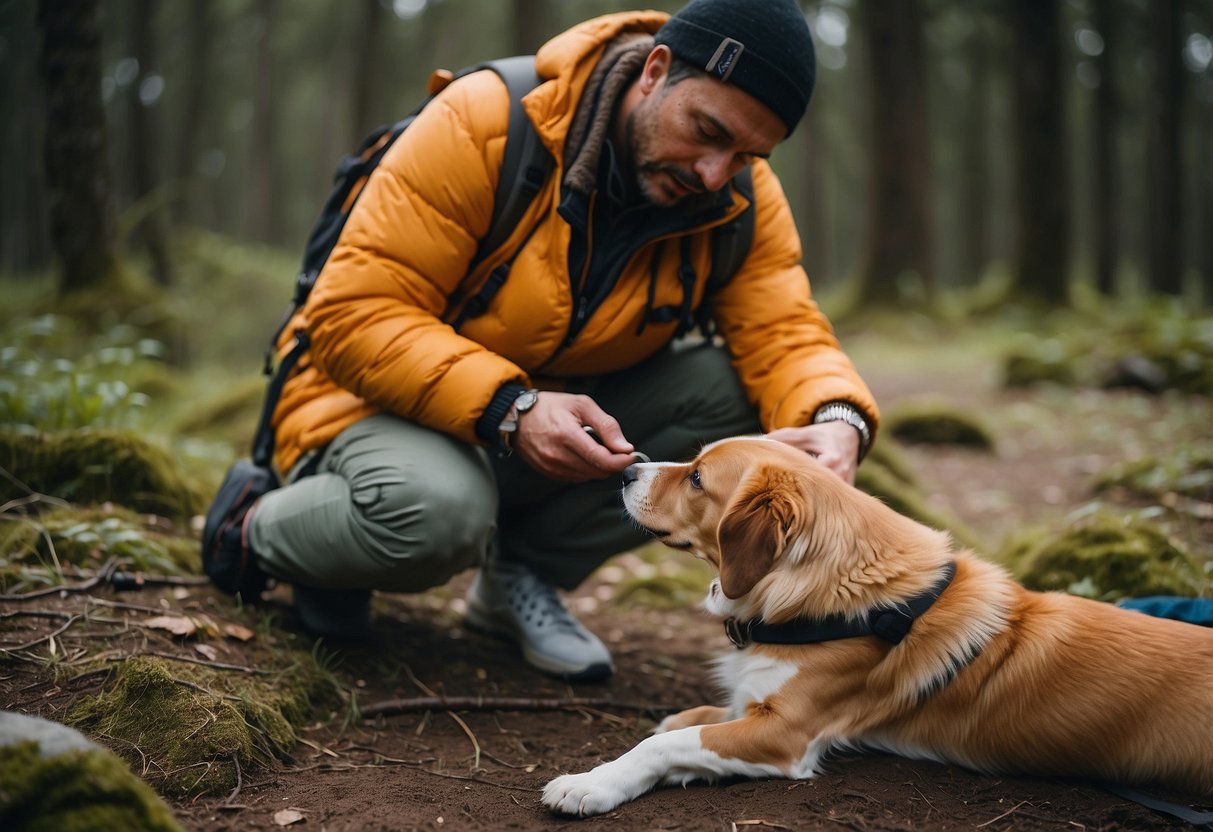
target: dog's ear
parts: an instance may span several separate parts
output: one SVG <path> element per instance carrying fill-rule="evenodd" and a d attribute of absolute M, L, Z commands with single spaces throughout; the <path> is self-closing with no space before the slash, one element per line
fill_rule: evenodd
<path fill-rule="evenodd" d="M 800 515 L 794 492 L 786 482 L 775 482 L 764 472 L 759 472 L 736 495 L 724 515 L 718 528 L 721 589 L 727 598 L 736 599 L 748 593 L 760 579 L 770 571 L 776 559 L 783 551 Z"/>

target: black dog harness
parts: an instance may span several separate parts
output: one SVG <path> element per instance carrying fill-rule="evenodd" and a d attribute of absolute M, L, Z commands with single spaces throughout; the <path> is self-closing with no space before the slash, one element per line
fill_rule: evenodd
<path fill-rule="evenodd" d="M 900 643 L 910 631 L 915 620 L 926 612 L 947 588 L 955 576 L 956 564 L 951 561 L 945 565 L 943 576 L 926 591 L 906 601 L 890 607 L 883 606 L 870 609 L 864 618 L 857 619 L 838 614 L 817 618 L 800 618 L 777 624 L 768 624 L 759 619 L 740 621 L 732 617 L 724 621 L 725 633 L 739 650 L 754 643 L 767 644 L 806 644 L 871 635 L 875 635 L 895 645 Z"/>

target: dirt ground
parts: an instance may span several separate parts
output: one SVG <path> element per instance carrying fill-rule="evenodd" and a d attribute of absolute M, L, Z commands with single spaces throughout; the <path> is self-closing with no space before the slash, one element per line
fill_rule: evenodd
<path fill-rule="evenodd" d="M 1188 827 L 1089 784 L 1043 779 L 983 776 L 954 767 L 871 754 L 831 759 L 824 774 L 810 781 L 744 781 L 657 790 L 600 818 L 577 820 L 552 815 L 539 804 L 539 789 L 557 773 L 586 770 L 631 748 L 668 711 L 716 700 L 707 665 L 712 656 L 731 649 L 720 626 L 690 605 L 661 609 L 619 602 L 615 592 L 625 576 L 651 567 L 634 555 L 621 556 L 570 597 L 571 608 L 613 647 L 618 672 L 608 683 L 568 686 L 527 669 L 510 645 L 467 631 L 458 624 L 467 576 L 425 596 L 377 596 L 374 642 L 360 647 L 331 648 L 337 676 L 364 708 L 388 700 L 428 695 L 557 699 L 573 696 L 610 700 L 574 710 L 528 712 L 482 709 L 412 712 L 344 725 L 340 719 L 308 726 L 290 762 L 246 775 L 233 795 L 176 802 L 173 808 L 186 828 L 206 831 L 280 829 L 285 809 L 298 819 L 288 828 L 324 830 L 764 830 L 1156 830 Z M 1027 525 L 1056 523 L 1090 499 L 1091 476 L 1116 461 L 1160 452 L 1208 435 L 1210 410 L 1208 401 L 1149 398 L 1133 392 L 1002 391 L 991 363 L 972 353 L 947 358 L 907 348 L 894 363 L 861 336 L 847 345 L 887 412 L 901 401 L 932 394 L 988 416 L 1000 441 L 996 453 L 913 447 L 907 453 L 932 505 L 961 519 L 994 549 L 1005 534 Z M 0 701 L 5 707 L 55 718 L 101 679 L 54 685 L 27 664 L 9 664 L 0 675 Z M 205 587 L 185 593 L 152 588 L 120 595 L 122 603 L 203 611 L 216 619 L 256 624 L 257 612 L 238 609 Z M 287 594 L 272 603 L 283 637 L 305 646 L 312 642 L 295 632 Z M 237 664 L 252 660 L 238 641 L 224 644 L 221 660 Z M 169 638 L 160 649 L 189 651 Z"/>

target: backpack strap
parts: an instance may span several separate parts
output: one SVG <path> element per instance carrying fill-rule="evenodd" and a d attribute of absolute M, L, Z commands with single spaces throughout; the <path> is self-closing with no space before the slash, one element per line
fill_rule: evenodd
<path fill-rule="evenodd" d="M 490 225 L 469 266 L 469 272 L 504 244 L 521 221 L 528 208 L 554 169 L 554 160 L 541 141 L 522 104 L 522 98 L 542 82 L 534 67 L 534 56 L 518 56 L 486 62 L 475 69 L 491 69 L 501 77 L 509 92 L 510 106 L 506 146 L 494 201 L 494 208 Z M 458 289 L 450 295 L 443 317 L 457 330 L 469 319 L 482 315 L 508 278 L 514 261 L 536 229 L 532 228 L 527 237 L 506 261 L 496 267 L 473 296 L 464 303 L 465 292 Z M 459 313 L 452 319 L 451 315 L 457 308 Z"/>
<path fill-rule="evenodd" d="M 344 226 L 344 219 L 360 194 L 362 185 L 397 139 L 435 95 L 430 95 L 408 116 L 394 124 L 379 127 L 364 141 L 358 151 L 343 158 L 334 177 L 339 186 L 329 197 L 307 242 L 303 267 L 296 278 L 293 300 L 276 330 L 266 353 L 263 374 L 270 379 L 252 446 L 253 462 L 264 467 L 271 466 L 275 441 L 271 420 L 287 379 L 311 344 L 305 331 L 295 332 L 295 343 L 275 368 L 272 360 L 279 340 L 294 315 L 305 303 Z M 496 72 L 507 87 L 510 102 L 506 146 L 490 226 L 469 266 L 469 271 L 506 241 L 553 170 L 555 162 L 542 144 L 520 101 L 540 83 L 533 54 L 484 62 L 459 72 L 456 78 L 485 68 Z M 516 252 L 469 302 L 459 321 L 481 313 L 508 276 Z"/>

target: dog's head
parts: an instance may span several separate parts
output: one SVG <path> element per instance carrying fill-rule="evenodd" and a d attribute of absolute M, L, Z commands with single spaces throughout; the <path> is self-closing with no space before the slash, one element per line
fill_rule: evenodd
<path fill-rule="evenodd" d="M 719 574 L 704 604 L 709 613 L 724 616 L 760 616 L 771 621 L 799 615 L 850 612 L 879 600 L 879 588 L 911 567 L 917 549 L 947 550 L 946 537 L 899 515 L 871 497 L 851 487 L 809 455 L 783 443 L 756 437 L 726 439 L 708 446 L 690 463 L 643 463 L 630 466 L 624 473 L 623 501 L 630 516 L 667 546 L 691 553 L 715 566 Z"/>

